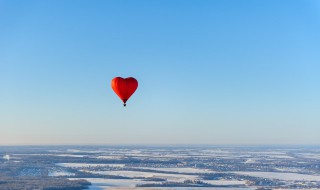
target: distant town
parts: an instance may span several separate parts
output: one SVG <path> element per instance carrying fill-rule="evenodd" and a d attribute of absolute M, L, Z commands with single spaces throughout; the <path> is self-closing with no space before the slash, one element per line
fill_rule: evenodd
<path fill-rule="evenodd" d="M 281 147 L 277 146 L 196 146 L 191 146 L 4 146 L 0 147 L 0 189 L 18 190 L 22 189 L 31 190 L 37 189 L 50 190 L 72 190 L 91 189 L 95 190 L 112 189 L 185 189 L 195 190 L 208 189 L 220 189 L 224 190 L 235 189 L 243 190 L 250 189 L 315 189 L 320 188 L 320 147 L 294 146 Z"/>

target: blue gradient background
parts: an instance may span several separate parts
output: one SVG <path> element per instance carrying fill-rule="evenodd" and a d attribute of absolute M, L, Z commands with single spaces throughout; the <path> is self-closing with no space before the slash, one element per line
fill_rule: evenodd
<path fill-rule="evenodd" d="M 0 144 L 180 144 L 320 144 L 320 1 L 299 0 L 227 1 L 198 1 L 194 0 L 124 1 L 119 0 L 107 1 L 28 1 L 0 0 Z M 139 80 L 139 88 L 129 101 L 127 107 L 123 108 L 122 103 L 110 88 L 110 80 L 116 76 L 128 77 L 133 76 Z"/>

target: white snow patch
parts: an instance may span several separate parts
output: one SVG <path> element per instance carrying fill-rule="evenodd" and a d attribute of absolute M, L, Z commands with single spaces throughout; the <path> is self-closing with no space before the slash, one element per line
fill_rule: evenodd
<path fill-rule="evenodd" d="M 10 155 L 7 154 L 3 156 L 3 159 L 8 160 L 10 160 Z"/>
<path fill-rule="evenodd" d="M 306 153 L 302 153 L 298 154 L 298 155 L 304 158 L 315 159 L 320 159 L 320 154 Z"/>
<path fill-rule="evenodd" d="M 248 163 L 246 164 L 252 163 L 256 163 L 256 160 L 252 158 L 247 159 L 244 163 Z"/>
<path fill-rule="evenodd" d="M 62 171 L 49 171 L 48 177 L 49 176 L 56 176 L 54 177 L 59 176 L 75 176 L 75 174 L 70 172 Z"/>
<path fill-rule="evenodd" d="M 283 167 L 279 167 L 275 168 L 275 169 L 282 172 L 290 172 L 295 173 L 302 172 L 306 172 L 307 170 L 299 168 L 295 168 Z"/>
<path fill-rule="evenodd" d="M 144 181 L 137 179 L 112 179 L 94 178 L 70 178 L 70 180 L 83 179 L 84 179 L 92 183 L 92 184 L 93 185 L 88 188 L 91 190 L 109 189 L 109 187 L 118 187 L 133 188 L 138 184 L 147 184 L 154 183 L 158 183 L 160 182 L 148 181 Z"/>
<path fill-rule="evenodd" d="M 122 156 L 116 156 L 102 155 L 104 156 L 99 156 L 95 158 L 102 159 L 109 159 L 118 160 L 122 158 Z"/>
<path fill-rule="evenodd" d="M 82 155 L 68 154 L 58 154 L 53 156 L 69 157 L 84 157 L 88 155 Z"/>
<path fill-rule="evenodd" d="M 252 176 L 257 177 L 267 178 L 272 179 L 286 180 L 291 181 L 299 180 L 312 181 L 320 181 L 320 176 L 318 175 L 312 175 L 293 173 L 287 173 L 269 172 L 231 172 L 234 173 L 244 175 Z"/>
<path fill-rule="evenodd" d="M 201 173 L 213 173 L 213 171 L 208 169 L 191 168 L 160 168 L 144 167 L 139 167 L 139 169 L 145 169 L 158 171 L 169 172 L 186 173 L 194 174 Z"/>
<path fill-rule="evenodd" d="M 157 178 L 163 178 L 173 182 L 184 182 L 184 180 L 194 180 L 198 179 L 198 176 L 194 175 L 175 174 L 156 173 L 150 172 L 131 171 L 87 171 L 85 172 L 95 173 L 93 174 L 111 175 L 127 177 L 134 178 L 152 178 L 150 177 Z"/>
<path fill-rule="evenodd" d="M 55 165 L 63 167 L 77 168 L 88 167 L 88 168 L 91 167 L 107 167 L 118 168 L 123 167 L 126 165 L 124 164 L 97 164 L 81 163 L 59 163 Z"/>
<path fill-rule="evenodd" d="M 203 182 L 214 185 L 245 185 L 247 181 L 243 180 L 245 181 L 229 180 L 202 180 Z"/>

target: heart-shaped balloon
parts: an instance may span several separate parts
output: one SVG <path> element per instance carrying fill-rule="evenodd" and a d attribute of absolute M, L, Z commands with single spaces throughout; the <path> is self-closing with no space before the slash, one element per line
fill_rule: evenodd
<path fill-rule="evenodd" d="M 125 107 L 126 105 L 126 103 L 131 96 L 136 90 L 138 86 L 138 82 L 135 78 L 131 77 L 127 78 L 116 77 L 111 80 L 111 86 L 113 90 L 120 98 L 123 101 L 124 105 Z"/>

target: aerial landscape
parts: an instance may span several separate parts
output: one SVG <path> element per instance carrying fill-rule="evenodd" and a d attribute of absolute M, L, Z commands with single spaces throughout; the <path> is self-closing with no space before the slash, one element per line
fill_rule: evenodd
<path fill-rule="evenodd" d="M 311 189 L 320 188 L 320 147 L 292 146 L 282 147 L 274 146 L 192 146 L 36 146 L 14 147 L 0 147 L 0 153 L 2 157 L 0 164 L 0 189 L 73 189 L 77 190 L 84 189 L 100 190 L 105 189 L 168 189 L 188 189 L 192 190 L 219 189 L 224 190 L 237 189 L 242 190 L 253 189 Z"/>
<path fill-rule="evenodd" d="M 0 190 L 256 190 L 320 190 L 320 0 L 0 0 Z"/>

